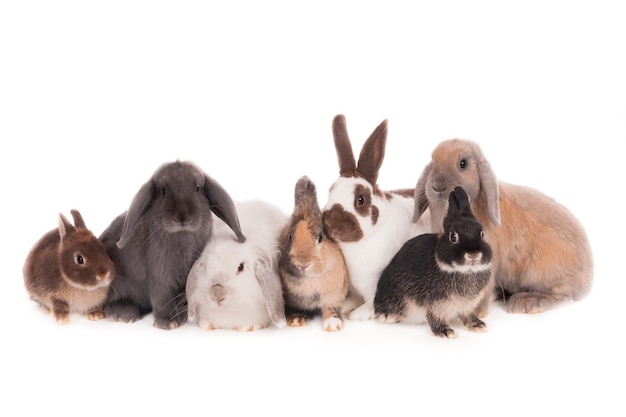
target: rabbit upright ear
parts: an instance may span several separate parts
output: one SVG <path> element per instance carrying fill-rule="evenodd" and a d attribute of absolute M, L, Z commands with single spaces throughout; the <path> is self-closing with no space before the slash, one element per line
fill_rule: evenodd
<path fill-rule="evenodd" d="M 75 228 L 68 220 L 64 215 L 60 213 L 59 216 L 59 234 L 62 241 L 68 234 L 75 232 Z"/>
<path fill-rule="evenodd" d="M 74 226 L 77 228 L 86 228 L 86 226 L 81 214 L 78 210 L 72 209 L 74 210 L 70 210 L 70 212 L 73 218 L 74 222 Z"/>
<path fill-rule="evenodd" d="M 426 195 L 426 183 L 430 174 L 432 170 L 432 162 L 429 162 L 425 167 L 420 176 L 417 182 L 415 190 L 415 198 L 414 207 L 413 222 L 416 223 L 429 206 L 429 202 Z"/>
<path fill-rule="evenodd" d="M 368 181 L 372 186 L 376 185 L 378 174 L 384 158 L 387 135 L 387 125 L 388 121 L 385 118 L 377 127 L 363 145 L 359 158 L 357 169 L 360 175 Z"/>
<path fill-rule="evenodd" d="M 134 197 L 128 210 L 127 210 L 120 238 L 117 243 L 117 247 L 121 249 L 126 245 L 133 235 L 135 227 L 140 218 L 147 208 L 152 200 L 154 192 L 154 187 L 151 179 L 141 187 Z"/>
<path fill-rule="evenodd" d="M 345 117 L 339 113 L 333 120 L 332 128 L 334 140 L 341 176 L 353 176 L 356 170 L 356 162 L 347 130 Z"/>
<path fill-rule="evenodd" d="M 280 278 L 274 270 L 272 260 L 266 256 L 259 253 L 256 261 L 254 265 L 255 276 L 261 288 L 264 297 L 267 310 L 272 321 L 279 327 L 284 327 L 286 323 L 284 300 Z"/>
<path fill-rule="evenodd" d="M 501 222 L 499 203 L 499 189 L 497 180 L 489 162 L 482 158 L 478 163 L 478 171 L 480 183 L 485 195 L 488 213 L 494 225 L 499 226 Z"/>
<path fill-rule="evenodd" d="M 463 188 L 458 186 L 450 193 L 449 200 L 449 210 L 452 211 L 453 209 L 461 213 L 471 213 L 471 209 L 469 201 L 469 197 Z"/>
<path fill-rule="evenodd" d="M 310 215 L 321 215 L 321 213 L 318 202 L 315 184 L 306 176 L 302 176 L 297 182 L 295 188 L 295 193 L 294 197 L 295 201 L 295 205 L 294 212 L 307 217 Z"/>

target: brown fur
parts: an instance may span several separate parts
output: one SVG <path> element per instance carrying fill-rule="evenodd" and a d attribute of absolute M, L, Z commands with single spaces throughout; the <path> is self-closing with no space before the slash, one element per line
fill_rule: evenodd
<path fill-rule="evenodd" d="M 101 309 L 109 289 L 108 284 L 115 274 L 114 264 L 107 254 L 103 244 L 86 228 L 83 220 L 78 211 L 72 210 L 75 226 L 71 225 L 64 216 L 60 215 L 59 228 L 52 230 L 43 236 L 33 247 L 28 255 L 23 268 L 24 282 L 27 291 L 32 299 L 37 302 L 47 311 L 51 312 L 57 322 L 67 323 L 72 312 L 86 314 L 88 319 L 93 320 L 103 319 L 104 315 Z M 79 265 L 75 259 L 80 255 L 85 262 Z"/>
<path fill-rule="evenodd" d="M 325 330 L 338 330 L 342 327 L 327 321 L 334 317 L 341 323 L 341 309 L 346 298 L 348 289 L 348 276 L 343 255 L 337 243 L 329 239 L 323 232 L 321 212 L 318 206 L 315 185 L 306 177 L 302 177 L 296 185 L 295 206 L 290 222 L 286 226 L 280 238 L 279 272 L 283 286 L 288 326 L 301 326 L 306 324 L 307 318 L 318 311 L 321 311 Z"/>
<path fill-rule="evenodd" d="M 478 145 L 472 142 L 457 139 L 442 142 L 433 152 L 431 161 L 424 170 L 417 184 L 414 221 L 418 218 L 426 207 L 430 207 L 433 228 L 442 228 L 442 220 L 445 215 L 446 202 L 437 195 L 447 195 L 451 187 L 462 186 L 469 196 L 475 216 L 483 224 L 486 238 L 493 251 L 491 286 L 505 295 L 509 313 L 538 313 L 549 309 L 563 302 L 582 299 L 590 290 L 593 277 L 593 262 L 591 250 L 585 231 L 579 222 L 566 208 L 549 197 L 531 188 L 498 182 Z M 480 308 L 482 315 L 486 314 L 489 300 L 485 300 Z M 459 164 L 462 159 L 466 162 L 466 167 L 461 169 Z"/>

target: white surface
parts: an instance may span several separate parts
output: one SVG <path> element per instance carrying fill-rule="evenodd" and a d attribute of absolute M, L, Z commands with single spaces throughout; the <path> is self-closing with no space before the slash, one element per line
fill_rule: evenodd
<path fill-rule="evenodd" d="M 414 3 L 409 7 L 370 2 L 315 2 L 306 6 L 290 2 L 232 2 L 220 7 L 202 2 L 37 2 L 21 1 L 0 4 L 0 117 L 3 241 L 2 318 L 0 410 L 12 410 L 11 416 L 64 411 L 65 415 L 179 415 L 269 413 L 280 415 L 623 415 L 624 340 L 620 333 L 623 309 L 623 153 L 615 147 L 626 138 L 625 14 L 619 2 L 457 2 Z M 539 188 L 571 209 L 587 229 L 596 260 L 595 285 L 588 299 L 536 316 L 509 315 L 496 303 L 486 321 L 490 332 L 475 334 L 460 329 L 457 340 L 439 340 L 426 327 L 348 321 L 339 333 L 324 333 L 320 318 L 304 328 L 272 328 L 255 332 L 207 331 L 188 325 L 170 332 L 152 328 L 152 316 L 134 324 L 94 322 L 72 315 L 70 325 L 58 325 L 29 300 L 22 283 L 21 267 L 29 249 L 42 234 L 56 226 L 58 213 L 78 208 L 96 235 L 127 207 L 134 193 L 161 163 L 179 158 L 194 160 L 239 200 L 264 198 L 291 212 L 294 182 L 305 173 L 316 183 L 321 206 L 338 170 L 330 126 L 334 114 L 344 113 L 357 155 L 364 139 L 385 117 L 390 121 L 387 151 L 378 182 L 383 189 L 413 187 L 437 142 L 456 136 L 479 142 L 500 179 Z"/>

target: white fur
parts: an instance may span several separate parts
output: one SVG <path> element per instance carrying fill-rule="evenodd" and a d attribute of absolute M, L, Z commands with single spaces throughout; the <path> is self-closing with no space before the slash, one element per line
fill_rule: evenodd
<path fill-rule="evenodd" d="M 354 214 L 359 221 L 364 236 L 357 242 L 338 242 L 343 252 L 352 286 L 363 299 L 364 303 L 349 314 L 349 318 L 355 320 L 367 320 L 374 317 L 374 309 L 373 302 L 376 292 L 378 281 L 383 270 L 405 242 L 411 238 L 420 234 L 431 232 L 430 221 L 430 216 L 422 216 L 417 224 L 412 222 L 415 199 L 394 194 L 390 198 L 374 196 L 372 186 L 362 178 L 350 178 L 340 177 L 333 185 L 329 194 L 325 210 L 329 209 L 336 204 L 341 205 L 346 211 Z M 354 190 L 357 183 L 367 187 L 372 191 L 372 205 L 377 207 L 379 211 L 379 216 L 376 224 L 372 224 L 371 216 L 361 216 L 354 210 Z"/>
<path fill-rule="evenodd" d="M 338 317 L 331 317 L 323 321 L 323 329 L 326 331 L 340 331 L 343 325 L 343 321 Z"/>
<path fill-rule="evenodd" d="M 453 274 L 458 273 L 463 274 L 470 273 L 474 273 L 486 271 L 490 269 L 491 265 L 490 263 L 482 264 L 459 264 L 454 262 L 450 265 L 440 261 L 438 257 L 436 257 L 436 262 L 439 269 L 444 272 Z"/>
<path fill-rule="evenodd" d="M 276 260 L 280 233 L 288 221 L 288 216 L 274 206 L 258 201 L 235 203 L 242 231 L 247 240 L 242 243 L 237 242 L 234 233 L 225 223 L 216 218 L 213 228 L 213 236 L 192 268 L 188 277 L 187 288 L 188 311 L 189 321 L 197 323 L 201 327 L 207 329 L 219 328 L 245 330 L 252 330 L 267 327 L 273 319 L 277 326 L 285 326 L 284 310 L 278 317 L 270 317 L 271 310 L 263 294 L 255 269 L 268 264 L 279 289 L 280 285 Z M 211 287 L 216 284 L 224 286 L 225 296 L 224 301 L 219 304 L 210 297 Z M 282 292 L 274 296 L 282 302 Z M 239 271 L 239 264 L 243 264 L 243 270 Z"/>

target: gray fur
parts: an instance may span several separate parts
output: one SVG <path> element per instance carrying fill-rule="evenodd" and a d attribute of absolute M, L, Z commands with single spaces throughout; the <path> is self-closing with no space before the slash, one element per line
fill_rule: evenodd
<path fill-rule="evenodd" d="M 229 195 L 219 184 L 189 162 L 176 161 L 162 165 L 146 183 L 140 187 L 128 210 L 115 219 L 100 237 L 116 265 L 118 275 L 112 286 L 104 308 L 105 315 L 113 321 L 134 322 L 152 311 L 155 327 L 169 329 L 177 327 L 187 320 L 185 293 L 186 280 L 190 269 L 210 238 L 213 221 L 212 213 L 223 219 L 234 232 L 239 241 L 244 241 L 236 211 Z"/>

